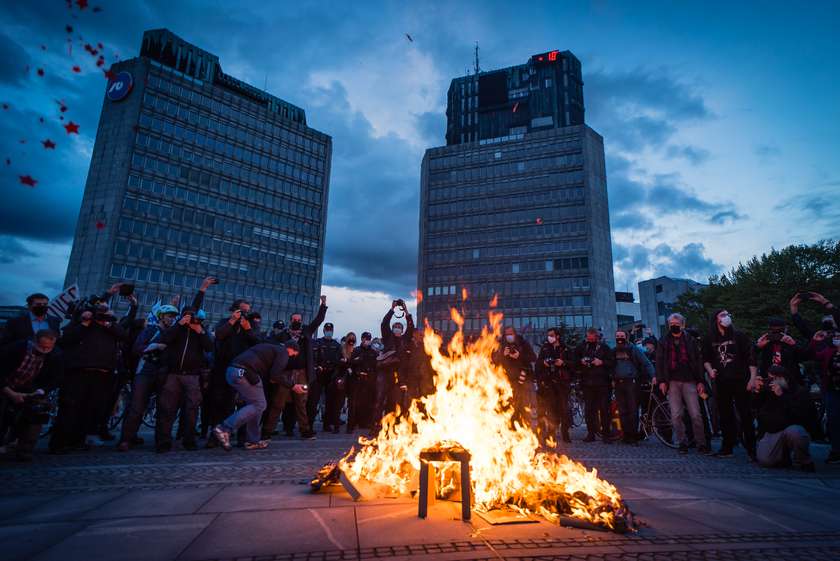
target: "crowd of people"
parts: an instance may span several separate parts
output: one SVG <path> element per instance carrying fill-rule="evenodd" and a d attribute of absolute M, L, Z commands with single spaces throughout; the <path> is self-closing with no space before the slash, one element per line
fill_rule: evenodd
<path fill-rule="evenodd" d="M 227 316 L 210 329 L 202 308 L 205 294 L 217 281 L 207 277 L 190 304 L 157 304 L 147 318 L 137 318 L 137 298 L 118 283 L 103 294 L 76 301 L 63 323 L 48 313 L 49 299 L 41 293 L 27 297 L 27 313 L 8 322 L 0 340 L 0 439 L 16 460 L 30 461 L 43 425 L 51 414 L 49 393 L 58 388 L 58 412 L 49 439 L 49 453 L 57 454 L 90 449 L 89 436 L 113 443 L 121 453 L 145 443 L 138 433 L 153 395 L 157 398 L 154 444 L 157 453 L 169 453 L 177 439 L 184 450 L 196 450 L 200 439 L 209 448 L 261 450 L 280 434 L 314 440 L 319 414 L 323 432 L 375 431 L 384 415 L 405 412 L 413 399 L 435 391 L 433 371 L 423 347 L 423 336 L 402 300 L 395 300 L 382 320 L 377 338 L 371 333 L 336 335 L 333 323 L 325 322 L 328 309 L 324 295 L 314 316 L 307 324 L 300 312 L 263 330 L 261 317 L 244 298 L 233 301 Z M 799 293 L 790 301 L 791 319 L 802 337 L 792 337 L 783 318 L 769 318 L 767 332 L 754 341 L 736 327 L 728 310 L 716 310 L 705 333 L 689 329 L 680 313 L 669 316 L 666 333 L 658 340 L 640 326 L 616 333 L 612 347 L 598 329 L 589 327 L 581 344 L 572 344 L 562 328 L 550 328 L 538 352 L 511 326 L 505 326 L 493 360 L 507 374 L 512 388 L 512 423 L 530 424 L 545 447 L 571 442 L 572 398 L 580 392 L 587 432 L 584 442 L 639 444 L 640 412 L 646 411 L 652 397 L 669 406 L 675 444 L 683 455 L 694 445 L 699 453 L 728 459 L 737 445 L 742 444 L 751 460 L 768 467 L 790 465 L 809 472 L 815 469 L 810 453 L 811 438 L 828 435 L 832 447 L 827 462 L 840 464 L 840 312 L 819 293 Z M 122 388 L 131 383 L 130 400 L 117 436 L 108 427 Z M 813 329 L 798 312 L 805 301 L 823 306 L 826 314 L 819 329 Z M 818 421 L 810 389 L 818 384 L 828 420 L 824 428 Z M 119 294 L 129 302 L 128 312 L 118 319 L 108 304 Z M 711 414 L 719 418 L 721 445 L 713 454 Z M 818 364 L 819 380 L 809 380 L 800 366 L 809 360 Z M 702 407 L 712 395 L 716 408 Z"/>

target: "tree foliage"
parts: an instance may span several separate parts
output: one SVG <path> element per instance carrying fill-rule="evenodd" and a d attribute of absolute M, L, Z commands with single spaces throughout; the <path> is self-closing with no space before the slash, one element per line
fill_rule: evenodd
<path fill-rule="evenodd" d="M 690 325 L 705 333 L 712 314 L 715 310 L 725 308 L 732 314 L 735 326 L 756 338 L 766 331 L 768 318 L 772 316 L 790 317 L 789 302 L 795 293 L 807 291 L 821 293 L 836 305 L 840 305 L 840 241 L 825 240 L 813 245 L 792 245 L 779 250 L 773 249 L 768 253 L 739 264 L 727 273 L 710 278 L 708 287 L 681 295 L 673 309 L 685 315 Z M 813 301 L 800 304 L 800 313 L 816 327 L 826 311 Z"/>

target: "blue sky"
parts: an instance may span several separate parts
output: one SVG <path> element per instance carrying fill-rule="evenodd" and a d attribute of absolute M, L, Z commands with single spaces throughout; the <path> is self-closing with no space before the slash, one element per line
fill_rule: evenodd
<path fill-rule="evenodd" d="M 840 49 L 836 40 L 840 3 L 812 2 L 804 10 L 785 3 L 561 2 L 181 2 L 92 0 L 84 12 L 61 1 L 26 2 L 2 0 L 0 10 L 0 100 L 9 107 L 0 112 L 0 183 L 4 191 L 0 222 L 0 304 L 17 303 L 31 291 L 55 292 L 61 288 L 106 81 L 76 40 L 71 58 L 67 53 L 65 25 L 90 43 L 103 42 L 107 59 L 136 56 L 143 30 L 163 26 L 219 56 L 224 70 L 305 108 L 310 125 L 333 136 L 334 146 L 324 279 L 338 330 L 370 328 L 393 295 L 405 296 L 415 287 L 419 169 L 424 148 L 443 144 L 445 96 L 450 80 L 471 67 L 474 41 L 480 42 L 482 69 L 524 63 L 532 53 L 568 48 L 582 60 L 587 123 L 605 137 L 617 290 L 634 289 L 637 281 L 664 273 L 702 280 L 771 247 L 813 242 L 840 233 L 840 103 Z M 80 123 L 80 136 L 67 136 L 58 116 Z M 39 181 L 33 190 L 19 183 L 18 177 L 29 173 Z M 53 152 L 39 143 L 48 137 L 59 144 Z M 69 108 L 62 115 L 57 99 Z"/>

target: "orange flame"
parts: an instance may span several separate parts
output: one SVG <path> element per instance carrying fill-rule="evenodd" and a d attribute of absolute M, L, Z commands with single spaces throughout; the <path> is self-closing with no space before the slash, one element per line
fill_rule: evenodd
<path fill-rule="evenodd" d="M 413 401 L 401 418 L 392 413 L 383 418 L 381 432 L 373 438 L 360 437 L 358 451 L 352 450 L 339 463 L 341 470 L 352 482 L 363 482 L 388 489 L 393 493 L 406 494 L 417 490 L 421 450 L 455 442 L 471 452 L 470 468 L 476 510 L 485 511 L 506 506 L 524 513 L 537 514 L 556 522 L 563 514 L 610 528 L 616 528 L 616 519 L 627 511 L 616 488 L 598 477 L 596 469 L 591 470 L 563 455 L 541 451 L 537 437 L 530 428 L 513 422 L 512 389 L 505 372 L 491 361 L 500 334 L 502 313 L 489 312 L 490 325 L 483 328 L 479 339 L 465 346 L 462 317 L 454 308 L 450 315 L 459 328 L 448 345 L 446 355 L 441 350 L 442 339 L 427 325 L 424 334 L 424 347 L 435 373 L 436 392 Z M 448 463 L 437 472 L 438 489 L 452 489 L 452 481 L 457 479 L 456 468 Z"/>
<path fill-rule="evenodd" d="M 461 291 L 462 301 L 466 301 L 468 297 L 468 292 L 467 288 L 463 287 L 462 288 L 462 293 Z"/>
<path fill-rule="evenodd" d="M 494 294 L 489 304 L 490 309 L 491 308 L 493 308 L 497 307 L 498 303 L 498 294 Z"/>

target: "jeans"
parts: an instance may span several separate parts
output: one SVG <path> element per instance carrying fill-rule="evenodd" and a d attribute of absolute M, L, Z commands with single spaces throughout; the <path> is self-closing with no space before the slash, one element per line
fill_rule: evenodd
<path fill-rule="evenodd" d="M 829 433 L 829 438 L 831 446 L 831 451 L 840 453 L 840 391 L 829 389 L 824 392 L 824 401 L 827 417 L 827 429 Z"/>
<path fill-rule="evenodd" d="M 794 466 L 798 467 L 812 463 L 809 451 L 810 437 L 805 429 L 798 425 L 791 425 L 782 431 L 775 433 L 766 433 L 757 444 L 757 459 L 759 464 L 764 467 L 773 467 L 786 466 L 791 459 Z"/>
<path fill-rule="evenodd" d="M 156 385 L 156 375 L 151 369 L 147 372 L 143 372 L 136 374 L 133 382 L 132 389 L 131 400 L 127 414 L 123 422 L 120 442 L 130 442 L 136 437 L 149 403 L 151 395 L 157 390 Z"/>
<path fill-rule="evenodd" d="M 683 417 L 684 409 L 688 410 L 694 435 L 705 435 L 705 429 L 703 419 L 701 414 L 696 382 L 669 381 L 668 386 L 668 398 L 670 406 L 672 422 L 676 431 L 677 442 L 681 445 L 687 445 L 686 429 Z M 696 437 L 698 446 L 705 446 L 705 442 Z"/>
<path fill-rule="evenodd" d="M 297 421 L 302 436 L 308 433 L 310 429 L 306 411 L 307 393 L 299 394 L 292 392 L 290 388 L 277 384 L 271 384 L 270 393 L 272 398 L 271 405 L 267 410 L 264 416 L 262 429 L 264 439 L 270 439 L 271 434 L 275 429 L 281 414 L 285 414 L 287 404 L 294 408 L 294 415 L 289 423 L 284 419 L 284 428 L 288 434 L 293 430 L 293 421 Z M 306 370 L 301 369 L 292 371 L 293 383 L 307 385 Z"/>
<path fill-rule="evenodd" d="M 608 439 L 611 432 L 611 421 L 609 395 L 609 387 L 605 386 L 584 386 L 583 392 L 585 407 L 585 416 L 588 434 L 589 436 L 593 436 L 600 430 L 603 439 Z"/>
<path fill-rule="evenodd" d="M 624 441 L 635 441 L 637 438 L 637 431 L 639 423 L 639 413 L 637 397 L 638 390 L 635 379 L 615 379 L 615 397 L 619 412 Z"/>
<path fill-rule="evenodd" d="M 179 427 L 183 442 L 194 444 L 196 439 L 195 428 L 198 411 L 202 399 L 200 375 L 195 374 L 169 373 L 158 395 L 158 419 L 156 425 L 156 445 L 172 444 L 172 427 L 179 409 L 183 407 Z"/>
<path fill-rule="evenodd" d="M 750 405 L 751 397 L 746 388 L 746 381 L 717 379 L 716 383 L 718 408 L 722 435 L 722 450 L 731 451 L 737 443 L 740 434 L 743 445 L 750 454 L 755 454 L 756 439 L 754 421 Z M 736 423 L 735 412 L 736 410 L 740 421 L 740 428 Z"/>
<path fill-rule="evenodd" d="M 242 374 L 239 368 L 229 367 L 226 372 L 226 381 L 239 395 L 245 401 L 245 405 L 239 408 L 221 423 L 230 433 L 235 433 L 240 427 L 245 426 L 246 430 L 247 441 L 254 444 L 261 439 L 261 428 L 260 423 L 262 414 L 266 408 L 266 400 L 261 379 L 256 385 L 251 385 Z"/>

